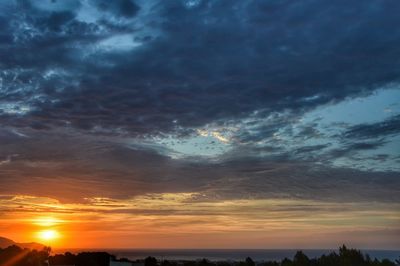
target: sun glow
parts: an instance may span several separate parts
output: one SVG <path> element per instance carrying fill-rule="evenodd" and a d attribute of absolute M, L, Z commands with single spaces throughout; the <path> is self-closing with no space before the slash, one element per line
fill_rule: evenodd
<path fill-rule="evenodd" d="M 56 225 L 61 223 L 62 222 L 58 219 L 53 217 L 42 217 L 40 218 L 34 219 L 33 222 L 35 224 L 44 227 L 48 227 Z"/>
<path fill-rule="evenodd" d="M 49 241 L 57 239 L 59 237 L 59 233 L 55 230 L 43 230 L 38 232 L 38 238 L 44 241 Z"/>

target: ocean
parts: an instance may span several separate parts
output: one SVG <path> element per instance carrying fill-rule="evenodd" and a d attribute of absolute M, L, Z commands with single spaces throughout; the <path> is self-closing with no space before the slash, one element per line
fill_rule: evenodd
<path fill-rule="evenodd" d="M 213 261 L 237 261 L 244 260 L 248 257 L 250 257 L 255 261 L 259 262 L 263 261 L 280 260 L 284 259 L 286 257 L 292 259 L 297 250 L 293 249 L 117 249 L 91 250 L 73 249 L 71 250 L 55 250 L 54 253 L 64 253 L 65 251 L 69 251 L 73 253 L 77 253 L 85 251 L 105 251 L 111 254 L 115 255 L 119 258 L 127 258 L 131 260 L 143 259 L 149 256 L 153 256 L 160 260 L 196 260 L 204 258 Z M 392 250 L 362 250 L 363 254 L 368 254 L 372 259 L 376 258 L 380 260 L 386 258 L 393 261 L 400 258 L 400 251 Z M 324 254 L 328 254 L 333 251 L 339 252 L 337 250 L 319 249 L 304 249 L 303 252 L 310 258 L 318 257 Z"/>

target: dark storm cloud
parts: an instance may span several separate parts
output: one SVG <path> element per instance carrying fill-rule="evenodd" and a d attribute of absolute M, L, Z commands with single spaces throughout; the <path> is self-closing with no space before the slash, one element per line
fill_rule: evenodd
<path fill-rule="evenodd" d="M 121 0 L 110 3 L 103 1 L 89 1 L 101 17 L 89 22 L 78 19 L 80 5 L 67 5 L 54 9 L 49 2 L 48 9 L 34 1 L 19 1 L 17 5 L 7 7 L 11 12 L 4 12 L 1 17 L 3 27 L 1 52 L 3 76 L 10 75 L 12 79 L 3 83 L 5 93 L 0 96 L 2 101 L 18 99 L 32 105 L 32 111 L 11 119 L 2 114 L 2 124 L 13 123 L 17 126 L 32 125 L 25 120 L 39 120 L 46 127 L 59 126 L 61 120 L 80 129 L 92 129 L 97 126 L 104 128 L 121 128 L 134 135 L 158 134 L 245 116 L 255 110 L 276 111 L 287 109 L 299 111 L 314 107 L 319 104 L 370 91 L 379 86 L 398 81 L 400 34 L 393 26 L 400 23 L 398 1 L 368 2 L 322 1 L 201 1 L 194 3 L 182 1 L 154 1 L 146 11 L 135 2 Z M 132 34 L 132 40 L 138 40 L 140 45 L 130 50 L 118 50 L 118 42 L 115 49 L 105 50 L 97 47 L 101 41 L 119 34 Z M 44 73 L 52 69 L 59 69 L 54 75 L 46 78 Z"/>

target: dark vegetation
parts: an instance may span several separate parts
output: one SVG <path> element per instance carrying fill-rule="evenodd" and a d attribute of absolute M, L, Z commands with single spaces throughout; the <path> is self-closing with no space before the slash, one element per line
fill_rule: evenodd
<path fill-rule="evenodd" d="M 344 245 L 339 248 L 339 253 L 333 252 L 327 255 L 323 255 L 318 258 L 308 258 L 302 251 L 298 251 L 295 255 L 293 259 L 286 258 L 281 261 L 255 262 L 249 256 L 245 261 L 233 262 L 222 261 L 218 262 L 214 262 L 204 259 L 193 261 L 172 261 L 164 260 L 160 261 L 153 257 L 148 257 L 144 260 L 133 262 L 133 265 L 154 266 L 393 266 L 400 265 L 400 258 L 394 262 L 387 259 L 380 260 L 376 259 L 372 259 L 367 255 L 362 254 L 359 250 L 353 249 L 349 249 Z M 33 266 L 64 265 L 87 266 L 110 266 L 110 261 L 131 262 L 127 259 L 123 259 L 117 260 L 116 257 L 105 252 L 85 252 L 77 254 L 67 253 L 50 256 L 50 248 L 45 248 L 40 251 L 24 249 L 14 245 L 3 249 L 0 248 L 0 266 Z"/>
<path fill-rule="evenodd" d="M 50 252 L 50 248 L 44 248 L 42 251 L 32 250 L 26 248 L 24 249 L 18 246 L 13 245 L 6 248 L 0 250 L 0 266 L 36 266 L 47 265 L 43 263 L 47 260 Z"/>

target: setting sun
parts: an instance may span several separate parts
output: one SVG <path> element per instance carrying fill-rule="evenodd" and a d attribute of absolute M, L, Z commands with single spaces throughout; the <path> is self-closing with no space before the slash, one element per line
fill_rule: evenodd
<path fill-rule="evenodd" d="M 57 231 L 53 230 L 45 230 L 38 232 L 38 238 L 44 241 L 48 241 L 53 240 L 59 237 L 59 233 Z"/>

